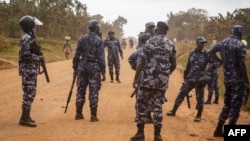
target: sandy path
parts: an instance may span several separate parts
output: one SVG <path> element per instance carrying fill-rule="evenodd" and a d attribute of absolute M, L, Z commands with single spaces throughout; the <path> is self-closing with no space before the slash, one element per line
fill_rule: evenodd
<path fill-rule="evenodd" d="M 100 93 L 98 112 L 99 122 L 94 123 L 90 122 L 90 117 L 89 102 L 87 101 L 83 110 L 85 119 L 76 121 L 74 120 L 75 112 L 75 93 L 76 87 L 74 88 L 72 97 L 66 115 L 62 106 L 65 106 L 72 80 L 72 60 L 68 60 L 47 64 L 47 68 L 49 72 L 50 83 L 46 83 L 45 77 L 42 75 L 38 77 L 38 82 L 37 95 L 32 108 L 31 114 L 32 118 L 36 120 L 38 127 L 34 128 L 23 127 L 18 125 L 21 112 L 21 102 L 22 96 L 21 79 L 18 75 L 18 68 L 0 71 L 1 80 L 0 83 L 0 93 L 1 97 L 0 108 L 0 141 L 22 141 L 26 140 L 33 141 L 76 141 L 80 140 L 89 141 L 128 141 L 133 134 L 137 131 L 134 120 L 135 113 L 134 106 L 135 99 L 130 97 L 131 92 L 133 91 L 132 84 L 134 73 L 130 68 L 127 58 L 134 50 L 128 48 L 124 50 L 124 60 L 121 61 L 121 84 L 117 83 L 110 83 L 109 75 L 103 84 Z M 175 98 L 178 92 L 183 79 L 181 74 L 176 70 L 170 78 L 170 84 L 167 93 L 168 102 L 163 105 L 164 116 L 163 123 L 162 136 L 165 141 L 204 141 L 208 140 L 223 141 L 223 138 L 214 138 L 212 135 L 217 122 L 217 118 L 222 106 L 222 98 L 219 105 L 206 105 L 201 123 L 192 122 L 197 112 L 194 108 L 196 103 L 194 93 L 191 99 L 191 109 L 188 109 L 185 100 L 177 112 L 176 117 L 168 117 L 164 114 L 171 109 Z M 145 128 L 146 141 L 153 141 L 153 124 L 148 124 Z M 242 112 L 238 124 L 250 124 L 249 113 Z"/>

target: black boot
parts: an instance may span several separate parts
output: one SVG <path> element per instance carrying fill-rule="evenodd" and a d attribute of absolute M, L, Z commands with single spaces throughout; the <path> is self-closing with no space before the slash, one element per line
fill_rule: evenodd
<path fill-rule="evenodd" d="M 82 113 L 82 111 L 83 105 L 79 105 L 81 106 L 77 105 L 76 107 L 76 111 L 75 120 L 85 119 L 84 118 L 84 117 Z"/>
<path fill-rule="evenodd" d="M 109 82 L 113 83 L 114 80 L 113 75 L 110 75 L 111 81 Z"/>
<path fill-rule="evenodd" d="M 91 107 L 91 120 L 89 121 L 94 122 L 98 122 L 99 120 L 97 117 L 97 107 Z"/>
<path fill-rule="evenodd" d="M 145 140 L 144 129 L 144 124 L 138 124 L 137 127 L 138 128 L 137 132 L 134 136 L 130 138 L 130 141 L 144 141 Z"/>
<path fill-rule="evenodd" d="M 161 127 L 154 126 L 154 141 L 162 141 L 162 139 L 160 134 L 161 130 Z"/>
<path fill-rule="evenodd" d="M 203 110 L 204 109 L 199 109 L 196 116 L 194 120 L 194 122 L 200 122 L 201 121 L 201 117 Z"/>
<path fill-rule="evenodd" d="M 152 116 L 151 117 L 151 112 L 149 112 L 151 111 L 147 112 L 147 114 L 145 118 L 145 123 L 148 124 L 153 123 Z"/>
<path fill-rule="evenodd" d="M 216 96 L 214 101 L 212 102 L 215 104 L 219 104 L 218 100 L 219 98 L 220 97 Z"/>
<path fill-rule="evenodd" d="M 165 115 L 170 116 L 175 116 L 176 112 L 178 108 L 178 105 L 174 105 L 173 109 L 171 111 L 167 112 L 167 114 Z"/>
<path fill-rule="evenodd" d="M 206 102 L 203 104 L 211 104 L 211 99 L 212 97 L 210 93 Z"/>
<path fill-rule="evenodd" d="M 118 83 L 122 83 L 121 82 L 119 78 L 119 75 L 116 76 L 116 80 Z"/>
<path fill-rule="evenodd" d="M 22 110 L 22 115 L 19 122 L 19 125 L 31 127 L 36 127 L 37 126 L 34 121 L 34 119 L 33 121 L 30 117 L 30 109 L 26 110 Z"/>
<path fill-rule="evenodd" d="M 219 120 L 216 128 L 214 132 L 214 137 L 223 137 L 224 136 L 223 129 L 222 129 L 225 122 L 220 120 Z"/>

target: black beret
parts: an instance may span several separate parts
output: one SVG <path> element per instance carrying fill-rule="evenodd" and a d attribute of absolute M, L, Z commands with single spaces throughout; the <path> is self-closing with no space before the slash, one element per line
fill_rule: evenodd
<path fill-rule="evenodd" d="M 160 21 L 157 23 L 157 26 L 164 28 L 167 30 L 169 29 L 168 25 L 164 22 Z"/>

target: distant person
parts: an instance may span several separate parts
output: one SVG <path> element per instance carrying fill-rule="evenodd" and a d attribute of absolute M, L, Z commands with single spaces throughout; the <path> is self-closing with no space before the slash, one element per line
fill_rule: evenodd
<path fill-rule="evenodd" d="M 107 47 L 108 49 L 108 61 L 109 73 L 111 81 L 112 84 L 114 81 L 114 76 L 113 78 L 114 73 L 113 71 L 113 67 L 115 68 L 115 72 L 116 78 L 115 80 L 119 83 L 121 83 L 120 78 L 120 62 L 119 53 L 120 55 L 120 56 L 123 60 L 123 53 L 119 40 L 113 35 L 116 34 L 112 31 L 111 30 L 108 34 L 108 38 L 104 41 L 104 47 Z"/>
<path fill-rule="evenodd" d="M 143 55 L 138 57 L 138 63 L 136 69 L 136 73 L 134 79 L 133 86 L 134 88 L 138 87 L 136 102 L 137 121 L 137 128 L 138 128 L 137 132 L 134 136 L 129 139 L 132 141 L 138 141 L 145 140 L 144 130 L 145 120 L 146 115 L 149 108 L 154 114 L 153 118 L 154 130 L 154 141 L 162 141 L 161 132 L 163 116 L 162 115 L 162 105 L 165 101 L 165 92 L 168 87 L 168 83 L 170 74 L 175 70 L 176 66 L 176 48 L 172 42 L 166 38 L 166 36 L 168 29 L 168 25 L 164 22 L 157 22 L 157 30 L 156 35 L 149 39 L 146 43 L 145 47 L 142 49 Z"/>
<path fill-rule="evenodd" d="M 126 39 L 124 37 L 121 42 L 121 45 L 122 49 L 126 49 L 127 45 Z"/>
<path fill-rule="evenodd" d="M 208 81 L 210 81 L 211 75 L 210 77 L 212 70 L 213 72 L 213 65 L 207 68 L 208 64 L 210 63 L 214 63 L 206 50 L 204 49 L 205 43 L 207 43 L 206 39 L 202 36 L 198 36 L 197 38 L 196 36 L 196 48 L 192 51 L 189 54 L 185 71 L 184 72 L 184 82 L 183 82 L 179 92 L 175 100 L 175 102 L 171 111 L 167 112 L 167 116 L 175 116 L 178 108 L 181 104 L 190 91 L 195 88 L 197 104 L 196 103 L 197 114 L 195 118 L 194 117 L 194 122 L 200 122 L 203 110 L 204 104 L 204 88 Z"/>
<path fill-rule="evenodd" d="M 88 96 L 91 116 L 90 122 L 95 122 L 99 121 L 99 120 L 97 116 L 97 112 L 99 97 L 99 91 L 101 88 L 101 74 L 103 78 L 102 81 L 105 81 L 105 58 L 104 53 L 103 42 L 101 38 L 100 38 L 98 34 L 100 30 L 100 25 L 98 21 L 94 20 L 89 20 L 88 25 L 89 33 L 83 35 L 79 38 L 74 58 L 73 59 L 73 63 L 74 75 L 77 75 L 77 81 L 76 104 L 76 111 L 75 120 L 79 120 L 84 119 L 84 117 L 82 113 L 82 110 L 86 100 L 87 89 L 87 87 L 89 92 L 89 96 Z"/>
<path fill-rule="evenodd" d="M 22 76 L 22 88 L 23 92 L 22 109 L 22 113 L 21 117 L 19 121 L 19 125 L 31 127 L 36 127 L 37 125 L 34 120 L 30 117 L 30 113 L 32 105 L 33 102 L 36 96 L 37 84 L 37 76 L 39 73 L 40 61 L 44 61 L 44 60 L 43 56 L 40 56 L 32 51 L 30 44 L 35 38 L 36 40 L 36 26 L 44 24 L 41 21 L 35 17 L 28 15 L 27 15 L 20 18 L 19 23 L 23 31 L 23 33 L 21 36 L 20 41 L 19 62 L 19 75 Z"/>
<path fill-rule="evenodd" d="M 132 48 L 133 48 L 134 44 L 134 42 L 132 38 L 130 38 L 129 41 L 129 47 Z"/>
<path fill-rule="evenodd" d="M 240 115 L 241 108 L 245 90 L 250 91 L 250 87 L 249 80 L 247 72 L 246 59 L 246 48 L 241 41 L 243 32 L 243 26 L 239 25 L 234 25 L 232 28 L 232 33 L 231 37 L 226 38 L 214 46 L 208 53 L 215 59 L 220 60 L 216 54 L 218 52 L 220 53 L 223 67 L 224 69 L 224 83 L 225 89 L 224 100 L 224 104 L 220 114 L 216 128 L 214 132 L 215 137 L 224 137 L 223 129 L 224 123 L 228 118 L 228 125 L 236 125 L 238 119 Z"/>
<path fill-rule="evenodd" d="M 65 54 L 66 59 L 70 58 L 69 57 L 69 55 L 72 51 L 71 46 L 69 42 L 70 38 L 71 37 L 67 36 L 64 38 L 66 39 L 66 43 L 64 45 L 63 50 Z"/>

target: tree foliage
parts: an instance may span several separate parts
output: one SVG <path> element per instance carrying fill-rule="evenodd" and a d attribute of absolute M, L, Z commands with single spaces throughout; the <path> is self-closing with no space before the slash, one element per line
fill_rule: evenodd
<path fill-rule="evenodd" d="M 185 40 L 192 41 L 197 36 L 201 35 L 206 37 L 208 41 L 210 41 L 215 38 L 218 40 L 220 40 L 231 35 L 231 30 L 232 26 L 238 24 L 243 26 L 244 28 L 243 39 L 247 40 L 248 43 L 250 43 L 250 30 L 250 8 L 242 9 L 237 9 L 232 12 L 233 13 L 228 12 L 225 16 L 219 13 L 218 16 L 209 17 L 207 16 L 208 14 L 206 10 L 200 9 L 191 8 L 185 12 L 181 11 L 175 14 L 171 12 L 167 14 L 168 20 L 167 22 L 170 27 L 168 34 L 169 39 L 177 38 L 178 41 L 187 41 Z M 249 45 L 248 48 L 250 48 Z"/>
<path fill-rule="evenodd" d="M 95 19 L 100 21 L 101 25 L 104 24 L 104 27 L 108 27 L 109 29 L 119 33 L 116 37 L 121 38 L 123 34 L 123 29 L 116 27 L 121 27 L 127 22 L 116 22 L 117 20 L 120 21 L 120 17 L 111 24 L 103 21 L 103 16 L 99 14 L 98 15 L 90 16 L 87 10 L 86 4 L 82 4 L 80 1 L 76 0 L 10 0 L 9 4 L 4 2 L 0 3 L 0 17 L 1 15 L 0 24 L 0 33 L 5 36 L 15 38 L 19 37 L 21 32 L 21 28 L 19 27 L 18 22 L 21 17 L 25 15 L 35 16 L 45 24 L 43 26 L 39 26 L 37 30 L 39 36 L 44 38 L 55 39 L 64 39 L 64 36 L 70 35 L 72 39 L 78 39 L 80 35 L 88 32 L 87 23 L 90 19 Z M 108 34 L 105 30 L 102 34 Z M 127 19 L 123 18 L 125 21 Z"/>

